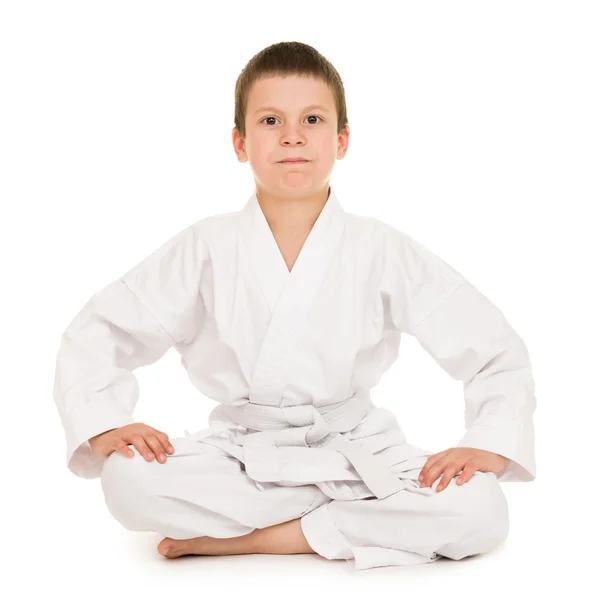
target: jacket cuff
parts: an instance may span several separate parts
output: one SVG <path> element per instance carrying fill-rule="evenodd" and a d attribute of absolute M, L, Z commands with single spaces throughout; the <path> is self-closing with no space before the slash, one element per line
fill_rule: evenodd
<path fill-rule="evenodd" d="M 79 409 L 72 410 L 68 416 L 68 422 L 65 427 L 66 432 L 67 450 L 66 463 L 71 472 L 82 478 L 91 479 L 100 477 L 103 466 L 106 459 L 99 457 L 93 453 L 88 442 L 90 438 L 112 429 L 118 428 L 135 422 L 131 416 L 121 409 L 108 401 L 101 401 L 86 405 Z"/>
<path fill-rule="evenodd" d="M 533 448 L 533 430 L 531 426 L 522 422 L 509 420 L 505 423 L 499 423 L 488 425 L 475 425 L 469 428 L 459 442 L 456 447 L 470 447 L 496 453 L 507 458 L 507 463 L 504 470 L 496 476 L 500 482 L 530 482 L 536 478 L 536 469 Z"/>

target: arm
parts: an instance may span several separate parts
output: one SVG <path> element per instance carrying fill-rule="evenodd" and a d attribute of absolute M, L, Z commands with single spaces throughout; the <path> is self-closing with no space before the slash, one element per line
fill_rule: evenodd
<path fill-rule="evenodd" d="M 139 397 L 138 380 L 134 373 L 136 369 L 156 362 L 172 347 L 196 330 L 201 314 L 201 305 L 198 300 L 198 288 L 201 270 L 208 253 L 205 244 L 196 238 L 195 224 L 170 240 L 126 273 L 94 294 L 74 318 L 62 335 L 55 366 L 54 397 L 66 435 L 67 451 L 67 466 L 75 475 L 86 478 L 99 478 L 104 461 L 92 452 L 88 440 L 96 435 L 134 422 L 132 414 Z"/>
<path fill-rule="evenodd" d="M 536 475 L 535 465 L 533 416 L 536 406 L 531 365 L 527 349 L 523 341 L 497 308 L 460 274 L 417 242 L 399 233 L 396 275 L 393 280 L 398 299 L 392 303 L 394 321 L 401 330 L 414 336 L 420 344 L 451 377 L 464 383 L 466 432 L 456 447 L 470 447 L 496 453 L 508 459 L 504 470 L 497 476 L 500 481 L 532 481 Z"/>

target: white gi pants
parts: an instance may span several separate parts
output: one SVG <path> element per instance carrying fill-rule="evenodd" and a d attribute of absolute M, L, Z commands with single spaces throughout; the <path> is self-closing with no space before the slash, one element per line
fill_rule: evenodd
<path fill-rule="evenodd" d="M 203 536 L 226 538 L 246 535 L 252 531 L 299 518 L 304 535 L 313 550 L 327 559 L 344 559 L 357 570 L 383 566 L 411 565 L 432 562 L 444 557 L 456 560 L 490 551 L 503 543 L 509 532 L 508 504 L 496 475 L 477 471 L 465 484 L 458 486 L 454 477 L 444 491 L 436 492 L 441 476 L 430 487 L 420 488 L 417 479 L 421 468 L 406 473 L 417 484 L 382 499 L 336 500 L 330 498 L 314 484 L 288 486 L 265 482 L 260 490 L 247 475 L 241 462 L 215 447 L 199 443 L 189 437 L 170 439 L 175 451 L 163 464 L 154 459 L 149 462 L 132 446 L 135 456 L 128 458 L 115 451 L 104 461 L 101 482 L 108 510 L 127 530 L 155 532 L 174 539 L 186 539 Z"/>

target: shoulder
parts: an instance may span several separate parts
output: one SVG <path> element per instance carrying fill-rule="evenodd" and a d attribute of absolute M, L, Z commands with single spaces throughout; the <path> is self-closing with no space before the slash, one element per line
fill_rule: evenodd
<path fill-rule="evenodd" d="M 391 234 L 390 229 L 394 229 L 389 224 L 378 219 L 367 215 L 358 214 L 350 212 L 346 212 L 346 230 L 350 237 L 356 237 L 359 241 L 363 241 L 371 243 L 371 247 L 375 247 L 383 243 L 385 236 Z"/>
<path fill-rule="evenodd" d="M 225 239 L 225 232 L 233 232 L 237 219 L 238 211 L 205 216 L 193 222 L 171 235 L 142 257 L 130 268 L 123 273 L 121 278 L 127 280 L 134 279 L 147 273 L 164 268 L 178 267 L 182 269 L 196 272 L 200 271 L 205 262 L 209 260 L 214 243 L 219 243 Z M 231 234 L 228 239 L 233 239 Z"/>
<path fill-rule="evenodd" d="M 434 278 L 445 280 L 454 285 L 458 285 L 466 282 L 465 277 L 428 245 L 405 231 L 385 221 L 370 217 L 363 217 L 364 227 L 372 231 L 376 259 L 381 262 L 382 270 L 386 275 L 399 273 L 403 278 L 409 281 L 423 281 L 427 283 Z"/>
<path fill-rule="evenodd" d="M 241 211 L 233 211 L 217 214 L 209 215 L 194 222 L 188 229 L 193 229 L 196 235 L 207 238 L 213 235 L 217 235 L 226 230 L 233 230 L 237 225 Z"/>
<path fill-rule="evenodd" d="M 408 234 L 389 223 L 380 219 L 370 216 L 351 213 L 347 213 L 349 227 L 351 234 L 358 238 L 359 242 L 367 244 L 367 248 L 372 248 L 375 260 L 388 263 L 399 257 L 404 259 L 406 252 L 414 251 L 417 246 L 417 242 L 411 238 Z"/>
<path fill-rule="evenodd" d="M 411 240 L 410 236 L 401 230 L 396 228 L 390 223 L 372 216 L 354 213 L 350 211 L 346 212 L 348 225 L 351 229 L 356 231 L 361 235 L 370 236 L 379 244 L 389 243 L 392 244 L 401 244 Z"/>
<path fill-rule="evenodd" d="M 225 232 L 231 234 L 235 230 L 238 219 L 239 211 L 216 214 L 200 218 L 168 238 L 155 252 L 160 253 L 166 252 L 177 248 L 190 250 L 198 246 L 206 249 L 214 241 L 219 241 L 225 237 Z"/>

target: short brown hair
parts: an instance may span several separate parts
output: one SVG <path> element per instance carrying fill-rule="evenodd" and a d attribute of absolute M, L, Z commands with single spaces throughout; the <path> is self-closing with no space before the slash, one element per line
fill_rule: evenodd
<path fill-rule="evenodd" d="M 276 43 L 265 48 L 251 58 L 238 77 L 235 88 L 235 124 L 242 138 L 246 137 L 245 120 L 245 113 L 249 91 L 257 81 L 266 77 L 296 75 L 316 77 L 324 81 L 332 89 L 336 105 L 338 134 L 344 129 L 348 123 L 345 95 L 343 83 L 339 74 L 332 64 L 313 47 L 303 43 L 293 41 Z"/>

